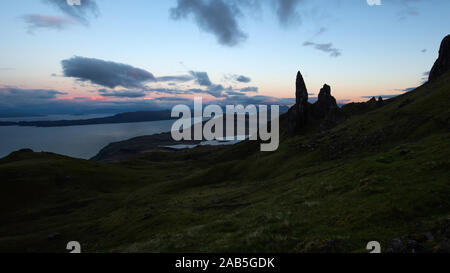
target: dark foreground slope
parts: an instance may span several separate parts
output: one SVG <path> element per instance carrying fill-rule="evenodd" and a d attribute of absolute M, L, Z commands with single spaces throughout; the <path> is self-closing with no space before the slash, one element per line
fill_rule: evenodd
<path fill-rule="evenodd" d="M 78 240 L 86 252 L 303 252 L 365 252 L 366 243 L 375 240 L 380 241 L 385 252 L 392 238 L 404 238 L 416 242 L 414 249 L 426 251 L 449 251 L 450 221 L 450 147 L 450 112 L 450 73 L 439 79 L 395 99 L 385 106 L 354 116 L 331 130 L 319 133 L 313 125 L 301 135 L 291 137 L 283 132 L 280 150 L 272 153 L 259 153 L 259 144 L 246 142 L 230 147 L 215 148 L 214 153 L 206 147 L 183 152 L 167 153 L 148 153 L 120 163 L 109 164 L 73 159 L 56 155 L 22 151 L 0 160 L 0 207 L 1 211 L 0 240 L 0 251 L 64 252 L 68 241 Z M 286 125 L 287 120 L 282 120 L 282 127 Z"/>

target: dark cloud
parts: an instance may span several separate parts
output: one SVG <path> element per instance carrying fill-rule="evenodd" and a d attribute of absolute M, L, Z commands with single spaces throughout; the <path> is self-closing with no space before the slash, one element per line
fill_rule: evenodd
<path fill-rule="evenodd" d="M 340 49 L 335 48 L 332 43 L 325 43 L 321 44 L 308 41 L 303 43 L 303 46 L 311 46 L 318 50 L 322 51 L 326 53 L 329 53 L 331 57 L 338 57 L 342 55 Z"/>
<path fill-rule="evenodd" d="M 241 92 L 233 90 L 234 89 L 226 89 L 225 92 L 227 97 L 230 96 L 241 96 L 242 94 Z"/>
<path fill-rule="evenodd" d="M 207 73 L 208 72 L 199 72 L 191 71 L 189 72 L 196 81 L 200 86 L 211 86 L 212 84 Z"/>
<path fill-rule="evenodd" d="M 158 97 L 153 99 L 157 101 L 174 102 L 180 103 L 183 102 L 192 102 L 193 100 L 189 98 L 175 97 Z"/>
<path fill-rule="evenodd" d="M 228 82 L 228 81 L 232 82 L 243 83 L 248 83 L 252 81 L 251 78 L 243 75 L 233 74 L 226 74 L 228 75 L 224 75 L 224 80 Z"/>
<path fill-rule="evenodd" d="M 65 95 L 68 93 L 54 90 L 40 89 L 22 89 L 18 88 L 2 87 L 4 88 L 0 88 L 0 93 L 4 96 L 11 96 L 11 98 L 15 97 L 19 98 L 34 99 L 43 100 L 54 99 L 59 95 Z"/>
<path fill-rule="evenodd" d="M 223 96 L 222 95 L 222 94 L 225 89 L 222 85 L 211 84 L 213 85 L 209 86 L 207 90 L 205 91 L 206 93 L 218 98 Z"/>
<path fill-rule="evenodd" d="M 30 14 L 22 17 L 25 23 L 27 23 L 28 32 L 33 34 L 35 30 L 40 29 L 47 29 L 62 30 L 66 28 L 66 27 L 75 23 L 73 20 L 63 17 L 53 16 L 38 14 Z"/>
<path fill-rule="evenodd" d="M 67 93 L 54 90 L 40 89 L 23 89 L 12 87 L 4 87 L 0 86 L 0 108 L 3 110 L 11 109 L 12 108 L 16 110 L 16 112 L 25 112 L 29 111 L 27 105 L 37 105 L 51 101 L 54 101 L 58 96 L 62 95 L 66 95 Z"/>
<path fill-rule="evenodd" d="M 243 88 L 239 89 L 239 91 L 244 92 L 257 92 L 259 91 L 258 87 L 245 87 L 247 88 Z"/>
<path fill-rule="evenodd" d="M 78 97 L 72 100 L 66 99 L 59 99 L 59 96 L 67 95 L 67 93 L 55 90 L 31 89 L 23 89 L 12 87 L 0 87 L 0 116 L 9 116 L 18 115 L 23 116 L 23 114 L 32 115 L 72 114 L 112 113 L 128 112 L 144 110 L 154 110 L 169 109 L 175 104 L 167 102 L 143 99 L 115 100 L 111 97 L 112 100 L 102 101 L 96 101 L 83 97 Z"/>
<path fill-rule="evenodd" d="M 243 83 L 247 83 L 251 82 L 251 78 L 241 75 L 237 77 L 236 80 L 237 81 Z"/>
<path fill-rule="evenodd" d="M 146 96 L 146 93 L 142 91 L 128 91 L 124 90 L 126 91 L 119 91 L 105 92 L 101 92 L 100 96 L 106 97 L 125 98 L 141 98 Z"/>
<path fill-rule="evenodd" d="M 239 8 L 234 1 L 218 0 L 177 0 L 177 7 L 170 9 L 171 16 L 174 20 L 185 19 L 191 15 L 200 29 L 206 32 L 211 33 L 216 36 L 218 42 L 223 45 L 230 46 L 234 46 L 246 40 L 246 35 L 240 28 L 237 18 L 241 13 Z"/>
<path fill-rule="evenodd" d="M 162 82 L 187 82 L 192 80 L 195 78 L 191 75 L 180 75 L 178 76 L 167 76 L 157 77 L 156 80 Z"/>
<path fill-rule="evenodd" d="M 66 0 L 43 0 L 44 2 L 49 4 L 55 7 L 65 14 L 85 25 L 89 25 L 89 20 L 92 18 L 98 17 L 99 13 L 99 9 L 97 4 L 95 0 L 81 0 L 81 5 L 69 5 Z"/>
<path fill-rule="evenodd" d="M 297 11 L 297 9 L 302 0 L 273 0 L 273 3 L 275 7 L 275 11 L 279 22 L 282 26 L 287 26 L 292 23 L 297 22 L 299 22 L 300 18 L 300 16 Z"/>
<path fill-rule="evenodd" d="M 114 62 L 76 56 L 72 58 L 62 61 L 63 73 L 65 77 L 72 77 L 85 82 L 87 81 L 92 83 L 110 88 L 114 88 L 120 86 L 127 88 L 144 88 L 144 83 L 156 80 L 152 73 L 139 68 L 136 68 L 126 64 L 116 63 Z"/>

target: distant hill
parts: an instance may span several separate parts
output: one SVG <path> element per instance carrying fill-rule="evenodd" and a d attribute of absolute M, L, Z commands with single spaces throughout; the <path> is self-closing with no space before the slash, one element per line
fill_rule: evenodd
<path fill-rule="evenodd" d="M 161 111 L 143 111 L 123 113 L 112 116 L 100 118 L 85 119 L 77 120 L 69 120 L 47 121 L 31 121 L 9 122 L 0 122 L 0 126 L 11 126 L 15 125 L 17 126 L 40 127 L 54 127 L 75 126 L 84 125 L 105 124 L 128 123 L 139 122 L 143 122 L 163 120 L 171 120 L 171 111 L 167 110 L 163 110 Z"/>

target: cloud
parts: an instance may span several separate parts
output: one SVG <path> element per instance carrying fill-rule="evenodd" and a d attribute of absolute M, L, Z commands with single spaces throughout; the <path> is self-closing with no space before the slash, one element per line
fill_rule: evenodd
<path fill-rule="evenodd" d="M 243 88 L 239 89 L 239 91 L 244 92 L 257 92 L 259 91 L 258 87 L 245 87 L 247 88 Z"/>
<path fill-rule="evenodd" d="M 297 22 L 300 20 L 300 16 L 297 11 L 297 8 L 302 1 L 303 0 L 273 0 L 273 3 L 275 7 L 275 11 L 279 22 L 282 26 L 287 26 L 291 24 L 292 23 Z"/>
<path fill-rule="evenodd" d="M 219 43 L 226 46 L 235 46 L 246 40 L 247 36 L 241 29 L 238 23 L 237 17 L 241 14 L 239 7 L 233 1 L 219 0 L 177 0 L 177 7 L 170 9 L 171 18 L 175 20 L 185 19 L 191 15 L 201 30 L 214 35 Z"/>
<path fill-rule="evenodd" d="M 200 86 L 211 86 L 212 84 L 207 73 L 208 72 L 199 72 L 191 71 L 189 72 L 196 81 Z"/>
<path fill-rule="evenodd" d="M 8 109 L 15 106 L 33 105 L 39 104 L 57 99 L 61 95 L 66 95 L 67 93 L 54 90 L 40 89 L 22 89 L 14 87 L 8 87 L 0 86 L 0 108 Z M 18 111 L 28 111 L 27 107 L 18 107 Z"/>
<path fill-rule="evenodd" d="M 237 77 L 236 80 L 237 81 L 243 83 L 247 83 L 251 82 L 251 78 L 241 75 Z"/>
<path fill-rule="evenodd" d="M 226 89 L 221 85 L 212 84 L 209 88 L 205 91 L 206 93 L 218 98 L 218 97 L 222 97 L 222 92 Z"/>
<path fill-rule="evenodd" d="M 33 34 L 36 29 L 46 29 L 63 30 L 68 26 L 76 23 L 72 20 L 64 17 L 53 16 L 38 14 L 30 14 L 22 17 L 23 21 L 28 24 L 28 32 Z"/>
<path fill-rule="evenodd" d="M 341 50 L 336 48 L 334 48 L 332 43 L 324 43 L 322 44 L 308 41 L 303 43 L 303 46 L 311 46 L 318 50 L 328 53 L 330 53 L 330 56 L 333 57 L 338 57 L 342 55 Z"/>
<path fill-rule="evenodd" d="M 131 91 L 123 90 L 125 91 L 121 91 L 103 92 L 99 95 L 105 97 L 126 98 L 141 98 L 146 96 L 146 93 L 142 91 Z"/>
<path fill-rule="evenodd" d="M 224 80 L 228 82 L 230 81 L 240 83 L 248 83 L 252 81 L 251 78 L 243 75 L 233 74 L 226 74 L 228 75 L 224 75 Z"/>
<path fill-rule="evenodd" d="M 152 73 L 142 69 L 133 67 L 129 65 L 108 61 L 98 59 L 75 56 L 75 57 L 61 61 L 64 76 L 79 79 L 77 80 L 85 82 L 87 81 L 92 83 L 110 88 L 114 88 L 120 86 L 127 88 L 145 88 L 144 83 L 152 81 L 156 81 L 156 79 Z"/>
<path fill-rule="evenodd" d="M 89 20 L 92 18 L 96 18 L 99 14 L 99 9 L 97 4 L 95 0 L 81 0 L 81 5 L 69 5 L 66 0 L 43 0 L 44 2 L 53 6 L 68 16 L 85 25 L 89 25 Z"/>
<path fill-rule="evenodd" d="M 178 76 L 167 76 L 157 77 L 156 80 L 160 82 L 187 82 L 192 80 L 195 78 L 191 75 L 180 75 Z"/>
<path fill-rule="evenodd" d="M 189 98 L 177 97 L 158 97 L 153 99 L 157 101 L 174 102 L 180 103 L 185 102 L 192 102 L 193 100 Z"/>

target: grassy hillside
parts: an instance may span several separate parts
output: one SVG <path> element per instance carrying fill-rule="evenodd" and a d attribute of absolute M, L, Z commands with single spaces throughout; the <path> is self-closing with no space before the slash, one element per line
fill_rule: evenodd
<path fill-rule="evenodd" d="M 446 249 L 450 231 L 450 112 L 450 73 L 438 80 L 394 99 L 389 104 L 351 117 L 330 131 L 320 132 L 313 126 L 298 136 L 289 136 L 282 131 L 282 142 L 277 153 L 260 153 L 258 143 L 246 142 L 230 147 L 214 148 L 203 147 L 190 151 L 169 153 L 163 152 L 147 153 L 131 160 L 110 164 L 79 160 L 52 154 L 21 151 L 0 160 L 0 206 L 2 221 L 0 228 L 0 251 L 65 252 L 66 243 L 73 240 L 80 241 L 84 252 L 319 252 L 327 251 L 346 252 L 365 252 L 366 243 L 373 240 L 380 241 L 385 249 L 390 239 L 400 237 L 411 238 L 436 251 Z M 427 241 L 423 237 L 424 232 L 431 232 L 435 240 Z"/>

